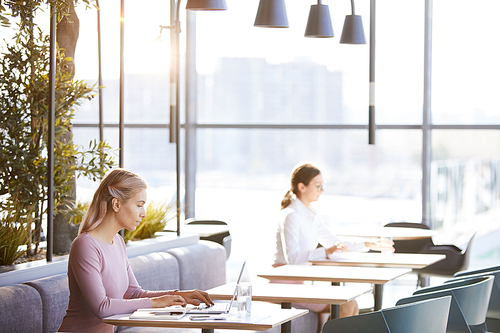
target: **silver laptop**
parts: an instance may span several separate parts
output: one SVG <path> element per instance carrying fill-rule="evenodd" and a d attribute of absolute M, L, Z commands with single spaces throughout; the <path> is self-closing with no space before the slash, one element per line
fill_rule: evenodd
<path fill-rule="evenodd" d="M 234 301 L 237 293 L 238 284 L 239 284 L 245 267 L 246 261 L 244 261 L 240 271 L 232 297 L 229 303 L 226 302 L 222 303 L 216 303 L 209 307 L 204 303 L 202 303 L 198 306 L 188 310 L 187 313 L 190 314 L 228 314 Z"/>

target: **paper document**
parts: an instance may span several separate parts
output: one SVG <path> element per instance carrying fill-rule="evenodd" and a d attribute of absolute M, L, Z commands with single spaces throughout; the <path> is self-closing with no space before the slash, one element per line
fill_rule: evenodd
<path fill-rule="evenodd" d="M 179 306 L 173 306 L 171 307 L 157 308 L 139 309 L 133 313 L 130 317 L 132 319 L 139 319 L 160 320 L 173 320 L 183 318 L 186 314 L 187 308 Z"/>

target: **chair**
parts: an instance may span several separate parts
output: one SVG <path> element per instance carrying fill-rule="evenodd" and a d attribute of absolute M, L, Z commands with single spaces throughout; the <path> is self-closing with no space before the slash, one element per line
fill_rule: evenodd
<path fill-rule="evenodd" d="M 485 324 L 487 311 L 494 279 L 491 275 L 486 277 L 482 277 L 448 283 L 437 286 L 423 288 L 415 291 L 411 297 L 401 299 L 395 304 L 400 305 L 447 296 L 452 296 L 446 333 L 484 333 L 488 331 Z"/>
<path fill-rule="evenodd" d="M 500 332 L 500 266 L 496 266 L 488 268 L 471 271 L 462 272 L 455 274 L 456 278 L 452 280 L 446 282 L 446 283 L 455 281 L 459 279 L 464 279 L 492 275 L 490 276 L 494 276 L 495 280 L 493 285 L 487 312 L 486 324 L 490 332 Z"/>
<path fill-rule="evenodd" d="M 422 238 L 424 239 L 400 240 L 394 240 L 395 253 L 418 253 L 422 250 L 427 246 L 434 245 L 432 242 L 432 238 Z M 391 222 L 383 226 L 386 227 L 410 228 L 430 230 L 428 226 L 422 223 L 406 222 Z"/>
<path fill-rule="evenodd" d="M 324 326 L 322 332 L 327 333 L 341 332 L 344 333 L 389 333 L 393 332 L 404 333 L 440 333 L 445 332 L 448 318 L 451 301 L 451 296 L 444 297 L 393 307 L 355 316 L 340 318 L 328 321 Z"/>
<path fill-rule="evenodd" d="M 215 235 L 206 237 L 200 237 L 201 240 L 205 240 L 212 241 L 218 243 L 222 245 L 226 248 L 227 258 L 229 258 L 231 250 L 232 237 L 229 231 Z M 185 224 L 198 225 L 227 225 L 227 223 L 223 221 L 219 220 L 199 220 L 194 218 L 190 218 L 185 220 Z"/>
<path fill-rule="evenodd" d="M 469 264 L 471 247 L 475 234 L 475 232 L 470 239 L 465 249 L 463 250 L 452 244 L 440 245 L 435 245 L 431 238 L 416 240 L 406 240 L 394 241 L 395 253 L 411 253 L 434 254 L 446 254 L 445 259 L 421 269 L 413 270 L 418 276 L 418 286 L 428 286 L 428 281 L 427 277 L 432 276 L 452 277 L 457 272 L 467 269 Z M 397 227 L 410 228 L 429 229 L 429 227 L 421 223 L 396 222 L 387 224 L 383 227 Z"/>
<path fill-rule="evenodd" d="M 447 256 L 444 260 L 437 262 L 422 269 L 416 270 L 417 274 L 420 276 L 436 276 L 453 277 L 455 273 L 467 269 L 469 265 L 471 248 L 475 236 L 475 232 L 469 240 L 468 244 L 463 250 L 454 245 L 432 245 L 426 247 L 418 253 L 429 254 L 444 254 Z"/>

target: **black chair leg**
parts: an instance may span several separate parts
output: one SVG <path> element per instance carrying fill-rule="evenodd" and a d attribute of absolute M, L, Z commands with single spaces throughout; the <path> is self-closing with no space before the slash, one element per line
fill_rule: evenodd
<path fill-rule="evenodd" d="M 420 287 L 428 287 L 430 284 L 430 277 L 428 276 L 424 276 L 418 275 L 417 280 L 417 288 Z"/>

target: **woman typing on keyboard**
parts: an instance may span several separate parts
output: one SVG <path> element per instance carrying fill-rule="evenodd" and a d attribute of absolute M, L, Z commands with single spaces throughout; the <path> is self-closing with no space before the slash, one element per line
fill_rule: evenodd
<path fill-rule="evenodd" d="M 186 291 L 171 290 L 163 291 L 145 291 L 139 286 L 128 263 L 125 244 L 118 232 L 123 228 L 134 231 L 146 214 L 144 207 L 147 199 L 145 181 L 134 173 L 121 169 L 114 169 L 101 182 L 86 213 L 80 226 L 79 234 L 72 243 L 68 264 L 68 275 L 70 294 L 68 308 L 59 331 L 70 332 L 107 332 L 112 333 L 114 329 L 112 325 L 102 323 L 101 318 L 122 313 L 130 313 L 140 308 L 157 308 L 177 305 L 184 306 L 188 304 L 199 305 L 201 301 L 209 306 L 214 304 L 206 292 L 195 289 Z"/>

